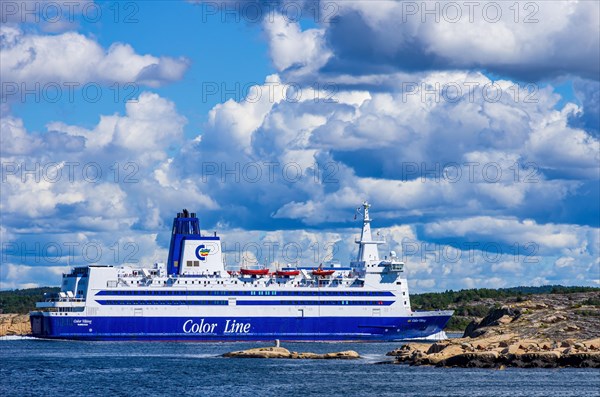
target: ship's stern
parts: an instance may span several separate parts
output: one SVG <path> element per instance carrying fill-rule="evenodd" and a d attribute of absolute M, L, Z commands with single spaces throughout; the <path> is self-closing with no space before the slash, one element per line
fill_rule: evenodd
<path fill-rule="evenodd" d="M 32 336 L 37 337 L 44 337 L 49 335 L 49 330 L 48 324 L 43 313 L 39 311 L 31 311 L 30 314 L 30 323 L 32 332 Z"/>

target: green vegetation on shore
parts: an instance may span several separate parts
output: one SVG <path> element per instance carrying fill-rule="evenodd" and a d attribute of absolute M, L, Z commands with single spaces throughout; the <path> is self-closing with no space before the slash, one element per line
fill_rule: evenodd
<path fill-rule="evenodd" d="M 470 289 L 457 291 L 449 290 L 444 292 L 438 293 L 411 294 L 411 302 L 413 310 L 437 310 L 446 309 L 450 307 L 459 308 L 474 307 L 469 303 L 479 302 L 485 299 L 490 299 L 509 298 L 513 297 L 518 299 L 520 297 L 524 299 L 527 295 L 557 293 L 563 294 L 600 291 L 600 288 L 590 287 L 568 287 L 557 285 L 548 285 L 550 286 L 530 287 L 520 287 L 493 289 Z M 472 314 L 476 316 L 481 316 L 476 313 Z M 471 315 L 467 313 L 462 315 Z"/>
<path fill-rule="evenodd" d="M 43 300 L 43 294 L 51 292 L 55 293 L 60 291 L 60 288 L 56 287 L 43 287 L 37 288 L 3 291 L 0 291 L 0 313 L 12 313 L 25 314 L 35 309 L 35 303 Z"/>

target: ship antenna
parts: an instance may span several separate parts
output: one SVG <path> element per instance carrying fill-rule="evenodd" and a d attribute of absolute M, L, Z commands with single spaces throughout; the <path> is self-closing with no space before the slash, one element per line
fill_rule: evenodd
<path fill-rule="evenodd" d="M 361 207 L 357 207 L 354 215 L 354 220 L 358 219 L 357 218 L 357 215 L 360 214 L 362 216 L 363 215 L 361 211 Z"/>

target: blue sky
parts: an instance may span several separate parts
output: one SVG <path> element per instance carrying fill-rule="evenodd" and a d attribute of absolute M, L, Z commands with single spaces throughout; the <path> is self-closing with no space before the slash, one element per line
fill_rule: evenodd
<path fill-rule="evenodd" d="M 202 83 L 223 82 L 229 87 L 235 87 L 235 83 L 262 83 L 265 76 L 275 72 L 268 57 L 268 45 L 262 38 L 262 32 L 234 19 L 222 24 L 220 16 L 203 14 L 201 6 L 175 1 L 166 8 L 164 2 L 121 2 L 96 2 L 103 16 L 97 23 L 90 7 L 88 17 L 76 15 L 80 27 L 77 31 L 94 38 L 102 47 L 107 48 L 117 42 L 130 44 L 139 54 L 157 54 L 176 58 L 185 56 L 190 62 L 184 78 L 153 89 L 164 97 L 178 102 L 179 111 L 191 120 L 186 127 L 186 135 L 192 136 L 198 132 L 198 126 L 205 122 L 208 111 L 222 99 L 221 93 L 202 95 Z M 49 101 L 40 100 L 37 104 L 32 95 L 15 105 L 15 113 L 23 117 L 34 130 L 42 130 L 47 121 L 58 117 L 62 120 L 91 126 L 97 123 L 98 115 L 122 111 L 124 101 L 145 88 L 140 84 L 130 87 L 115 83 L 106 85 L 98 102 L 86 101 L 82 94 L 76 96 L 77 101 L 69 101 L 66 86 L 57 106 L 49 106 Z M 238 59 L 244 59 L 244 68 L 239 68 Z M 162 30 L 157 35 L 157 26 L 170 26 Z M 29 17 L 28 21 L 33 21 L 33 17 Z"/>
<path fill-rule="evenodd" d="M 333 259 L 346 262 L 354 255 L 355 207 L 365 199 L 372 203 L 376 229 L 390 242 L 384 249 L 403 253 L 413 291 L 544 284 L 595 285 L 600 284 L 599 63 L 599 6 L 597 2 L 520 2 L 514 3 L 481 2 L 472 10 L 429 1 L 427 14 L 422 2 L 277 1 L 86 2 L 70 3 L 38 1 L 26 3 L 3 2 L 0 38 L 2 191 L 0 196 L 2 253 L 0 289 L 56 284 L 69 263 L 148 264 L 165 260 L 172 216 L 185 207 L 199 214 L 204 231 L 218 230 L 227 242 L 227 258 L 232 267 L 245 263 L 310 265 Z"/>

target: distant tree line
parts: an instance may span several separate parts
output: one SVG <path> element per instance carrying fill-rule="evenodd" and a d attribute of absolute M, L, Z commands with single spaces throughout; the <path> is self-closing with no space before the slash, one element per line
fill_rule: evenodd
<path fill-rule="evenodd" d="M 473 315 L 478 316 L 478 313 L 469 313 L 469 311 L 480 309 L 473 309 L 471 304 L 487 299 L 517 298 L 518 302 L 520 297 L 524 300 L 526 296 L 536 294 L 563 294 L 600 291 L 600 288 L 590 287 L 568 287 L 557 285 L 547 285 L 549 286 L 531 287 L 518 287 L 494 289 L 469 289 L 456 291 L 450 290 L 439 293 L 435 293 L 411 294 L 411 305 L 414 310 L 438 310 L 450 308 L 459 309 L 463 312 L 466 311 L 465 315 Z"/>
<path fill-rule="evenodd" d="M 5 291 L 0 291 L 0 313 L 15 313 L 24 314 L 35 309 L 35 303 L 44 299 L 44 293 L 56 293 L 60 291 L 60 288 L 56 287 L 40 287 L 42 288 L 21 289 Z"/>

